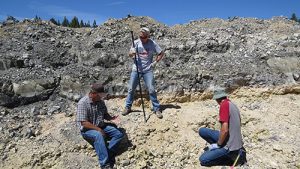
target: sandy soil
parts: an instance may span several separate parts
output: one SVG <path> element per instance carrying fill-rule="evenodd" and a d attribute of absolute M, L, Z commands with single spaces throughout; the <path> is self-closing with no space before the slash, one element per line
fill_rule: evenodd
<path fill-rule="evenodd" d="M 164 118 L 160 120 L 146 107 L 146 113 L 149 121 L 145 124 L 141 107 L 132 107 L 136 111 L 125 117 L 120 115 L 123 107 L 124 99 L 116 99 L 107 101 L 108 109 L 114 114 L 121 116 L 121 122 L 120 126 L 126 132 L 127 138 L 127 144 L 121 153 L 117 158 L 117 168 L 151 168 L 185 168 L 189 169 L 198 168 L 206 168 L 200 166 L 198 158 L 206 144 L 198 135 L 198 128 L 206 126 L 213 128 L 219 128 L 217 121 L 218 107 L 216 102 L 212 100 L 190 102 L 184 103 L 166 103 L 161 99 Z M 300 168 L 300 155 L 299 157 L 300 145 L 299 133 L 300 125 L 300 95 L 286 94 L 288 95 L 273 95 L 266 97 L 240 97 L 234 96 L 230 99 L 241 109 L 242 125 L 242 132 L 247 155 L 248 163 L 240 168 Z M 19 140 L 4 147 L 8 152 L 6 157 L 0 167 L 5 169 L 20 168 L 98 168 L 98 164 L 96 156 L 91 146 L 82 140 L 76 127 L 74 121 L 75 117 L 65 117 L 63 112 L 50 117 L 42 117 L 41 126 L 41 134 L 33 138 Z M 211 168 L 222 168 L 220 166 Z M 76 105 L 72 105 L 74 109 Z"/>

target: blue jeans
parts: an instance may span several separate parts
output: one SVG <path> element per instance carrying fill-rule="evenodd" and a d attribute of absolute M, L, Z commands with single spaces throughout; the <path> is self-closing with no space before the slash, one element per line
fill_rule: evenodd
<path fill-rule="evenodd" d="M 151 102 L 152 100 L 153 111 L 157 111 L 160 109 L 160 105 L 158 100 L 154 86 L 154 80 L 153 71 L 149 71 L 144 73 L 139 72 L 140 77 L 142 77 L 148 90 L 150 97 Z M 131 108 L 133 102 L 135 90 L 139 82 L 138 79 L 138 74 L 136 71 L 132 71 L 131 74 L 129 83 L 128 88 L 128 94 L 126 100 L 126 106 L 124 106 L 128 109 Z"/>
<path fill-rule="evenodd" d="M 199 157 L 200 163 L 203 166 L 207 166 L 226 165 L 232 165 L 239 152 L 239 150 L 235 151 L 230 151 L 229 149 L 222 147 L 224 148 L 220 148 L 209 151 L 206 151 Z M 200 128 L 199 131 L 199 135 L 210 144 L 215 143 L 218 141 L 220 132 L 219 131 L 206 128 Z"/>
<path fill-rule="evenodd" d="M 98 157 L 99 163 L 101 167 L 105 167 L 103 166 L 108 165 L 113 161 L 110 160 L 114 160 L 112 156 L 113 155 L 116 153 L 117 144 L 119 143 L 124 136 L 124 134 L 116 128 L 113 126 L 107 125 L 101 129 L 106 133 L 106 135 L 111 138 L 111 139 L 107 148 L 105 139 L 99 131 L 93 130 L 82 131 L 81 134 L 85 140 L 89 142 L 94 148 Z"/>

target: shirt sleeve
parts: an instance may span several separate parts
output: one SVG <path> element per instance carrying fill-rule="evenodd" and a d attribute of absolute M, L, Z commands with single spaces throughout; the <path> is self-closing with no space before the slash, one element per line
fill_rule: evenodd
<path fill-rule="evenodd" d="M 155 52 L 158 54 L 159 54 L 163 51 L 162 50 L 158 44 L 154 41 L 153 42 L 155 48 Z"/>
<path fill-rule="evenodd" d="M 79 102 L 78 105 L 77 110 L 77 114 L 76 121 L 79 122 L 84 121 L 88 121 L 87 109 L 84 103 L 83 102 Z"/>
<path fill-rule="evenodd" d="M 229 102 L 228 100 L 224 100 L 220 105 L 219 114 L 219 121 L 222 122 L 227 122 L 228 124 L 229 120 Z"/>

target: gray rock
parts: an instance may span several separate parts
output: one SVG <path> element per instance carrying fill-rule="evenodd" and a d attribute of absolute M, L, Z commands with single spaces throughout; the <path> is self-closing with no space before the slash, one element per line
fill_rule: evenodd
<path fill-rule="evenodd" d="M 56 112 L 60 111 L 61 109 L 61 107 L 59 106 L 52 106 L 54 107 L 50 107 L 47 112 L 48 115 L 51 115 L 55 113 Z"/>
<path fill-rule="evenodd" d="M 35 107 L 31 108 L 30 114 L 33 116 L 35 116 L 39 114 L 40 112 L 38 108 L 34 106 Z"/>
<path fill-rule="evenodd" d="M 273 144 L 273 150 L 278 151 L 282 151 L 283 150 L 280 145 L 275 144 L 274 146 Z"/>
<path fill-rule="evenodd" d="M 121 162 L 123 167 L 130 165 L 130 160 L 126 159 L 128 160 L 125 160 Z"/>
<path fill-rule="evenodd" d="M 293 73 L 293 77 L 295 81 L 299 81 L 300 79 L 300 75 L 297 73 Z"/>

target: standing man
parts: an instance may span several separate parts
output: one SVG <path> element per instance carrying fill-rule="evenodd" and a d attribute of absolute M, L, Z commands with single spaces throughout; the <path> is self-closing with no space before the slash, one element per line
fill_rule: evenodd
<path fill-rule="evenodd" d="M 232 165 L 236 159 L 239 153 L 240 154 L 238 162 L 239 164 L 243 164 L 246 160 L 246 153 L 244 147 L 243 149 L 243 144 L 241 132 L 241 123 L 240 112 L 236 105 L 231 102 L 227 97 L 227 95 L 224 89 L 218 89 L 214 91 L 213 99 L 220 105 L 219 112 L 219 121 L 221 125 L 220 131 L 206 128 L 199 128 L 199 135 L 210 144 L 209 146 L 204 149 L 205 151 L 199 158 L 201 166 L 227 165 Z"/>
<path fill-rule="evenodd" d="M 101 84 L 93 84 L 90 91 L 88 95 L 80 99 L 78 104 L 77 115 L 76 121 L 80 127 L 81 134 L 83 138 L 91 144 L 94 148 L 98 157 L 99 162 L 102 169 L 108 169 L 112 168 L 115 162 L 115 155 L 117 148 L 117 144 L 120 142 L 124 135 L 120 130 L 115 127 L 104 122 L 104 119 L 112 122 L 113 123 L 117 124 L 121 121 L 117 115 L 113 117 L 108 114 L 106 105 L 103 99 L 106 97 L 106 93 L 104 91 L 104 86 Z M 106 146 L 106 139 L 107 137 L 111 139 L 107 147 Z"/>
<path fill-rule="evenodd" d="M 143 77 L 144 81 L 149 93 L 151 102 L 152 102 L 153 110 L 159 119 L 163 118 L 159 103 L 155 89 L 154 84 L 154 80 L 153 69 L 157 63 L 161 60 L 164 55 L 164 53 L 160 47 L 156 42 L 149 38 L 150 34 L 150 30 L 145 27 L 140 29 L 139 39 L 134 41 L 135 49 L 132 45 L 128 56 L 134 59 L 137 54 L 136 61 L 137 65 L 133 64 L 129 83 L 128 88 L 128 94 L 126 100 L 125 110 L 122 113 L 124 116 L 130 113 L 134 97 L 134 93 L 137 86 L 139 82 L 138 72 L 141 77 Z M 154 54 L 157 56 L 153 59 Z"/>

